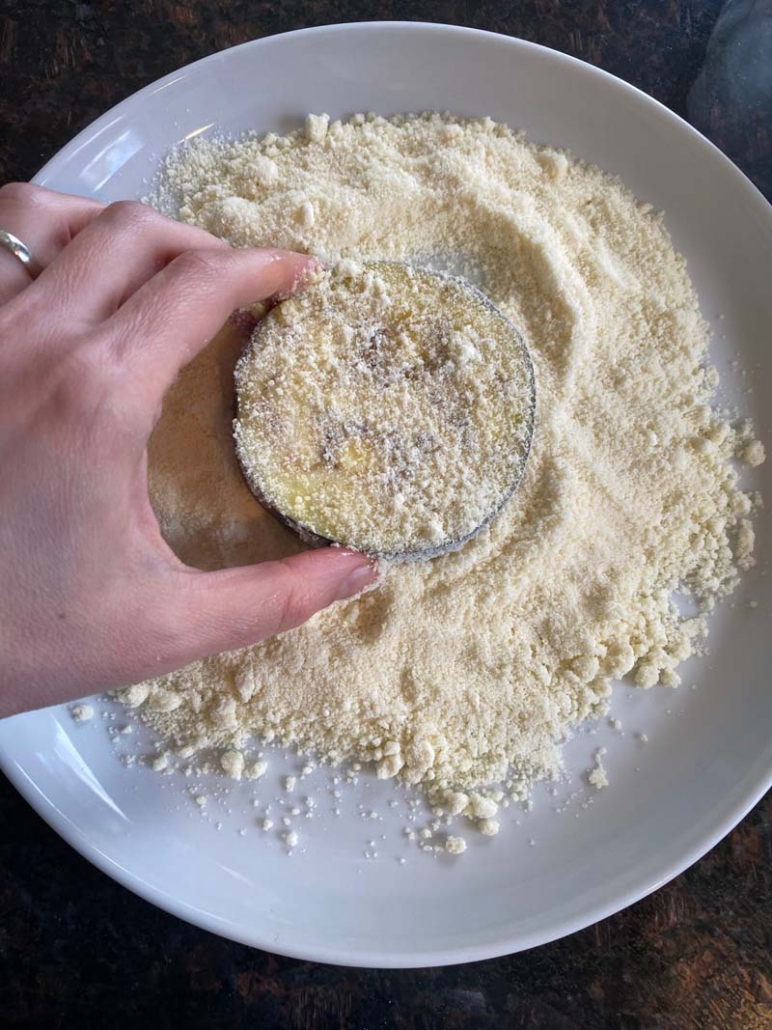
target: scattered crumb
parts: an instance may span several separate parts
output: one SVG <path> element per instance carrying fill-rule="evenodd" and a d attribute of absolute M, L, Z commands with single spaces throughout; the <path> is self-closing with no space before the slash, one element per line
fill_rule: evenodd
<path fill-rule="evenodd" d="M 765 448 L 761 441 L 756 439 L 749 441 L 741 452 L 740 456 L 743 461 L 751 467 L 755 467 L 761 465 L 765 460 Z"/>
<path fill-rule="evenodd" d="M 70 713 L 74 721 L 81 723 L 92 720 L 95 714 L 93 707 L 88 704 L 75 704 L 70 709 Z"/>
<path fill-rule="evenodd" d="M 454 855 L 459 855 L 465 852 L 467 848 L 467 844 L 464 838 L 456 836 L 449 836 L 445 842 L 445 851 Z"/>
<path fill-rule="evenodd" d="M 483 819 L 478 824 L 478 829 L 483 835 L 490 836 L 494 836 L 498 834 L 500 829 L 500 825 L 498 821 L 494 819 Z"/>
<path fill-rule="evenodd" d="M 221 756 L 220 761 L 222 769 L 227 775 L 236 780 L 240 780 L 244 771 L 245 761 L 244 756 L 240 751 L 234 750 L 228 750 Z"/>

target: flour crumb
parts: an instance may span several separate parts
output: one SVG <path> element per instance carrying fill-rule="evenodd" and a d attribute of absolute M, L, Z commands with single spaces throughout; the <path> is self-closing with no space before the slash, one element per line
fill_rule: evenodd
<path fill-rule="evenodd" d="M 472 818 L 484 820 L 490 819 L 495 816 L 498 810 L 498 804 L 492 799 L 476 793 L 474 793 L 470 796 L 467 814 Z"/>
<path fill-rule="evenodd" d="M 244 756 L 240 751 L 234 750 L 228 750 L 221 757 L 220 762 L 222 769 L 228 776 L 236 780 L 240 780 L 244 771 L 245 761 Z"/>
<path fill-rule="evenodd" d="M 588 774 L 588 782 L 597 790 L 601 790 L 609 785 L 607 773 L 602 763 L 601 756 L 601 750 L 595 756 L 596 765 Z"/>
<path fill-rule="evenodd" d="M 306 117 L 305 124 L 305 136 L 308 141 L 314 143 L 319 143 L 323 142 L 328 132 L 329 123 L 330 119 L 328 114 L 316 115 L 310 114 Z"/>
<path fill-rule="evenodd" d="M 463 814 L 466 810 L 470 803 L 470 799 L 468 795 L 462 792 L 456 791 L 445 793 L 444 800 L 444 805 L 448 812 L 452 816 L 457 816 Z"/>
<path fill-rule="evenodd" d="M 457 836 L 448 836 L 444 846 L 447 853 L 454 855 L 459 855 L 465 852 L 467 848 L 467 843 L 464 838 Z"/>
<path fill-rule="evenodd" d="M 249 779 L 257 779 L 264 775 L 268 767 L 268 762 L 265 760 L 258 760 L 247 766 L 245 774 Z"/>
<path fill-rule="evenodd" d="M 309 229 L 314 225 L 315 219 L 315 210 L 313 204 L 307 200 L 303 202 L 298 210 L 298 216 L 300 224 L 304 229 Z"/>
<path fill-rule="evenodd" d="M 477 824 L 480 832 L 486 836 L 494 836 L 498 834 L 500 829 L 500 825 L 498 821 L 494 819 L 483 819 Z"/>
<path fill-rule="evenodd" d="M 765 449 L 763 443 L 758 440 L 752 440 L 745 446 L 740 455 L 742 460 L 751 467 L 755 467 L 761 465 L 765 460 Z"/>
<path fill-rule="evenodd" d="M 122 704 L 129 708 L 138 708 L 146 701 L 150 691 L 150 685 L 147 683 L 141 683 L 124 688 L 116 692 L 116 695 Z"/>
<path fill-rule="evenodd" d="M 81 723 L 90 721 L 94 718 L 95 712 L 93 707 L 88 704 L 75 704 L 70 709 L 70 713 L 74 721 Z"/>

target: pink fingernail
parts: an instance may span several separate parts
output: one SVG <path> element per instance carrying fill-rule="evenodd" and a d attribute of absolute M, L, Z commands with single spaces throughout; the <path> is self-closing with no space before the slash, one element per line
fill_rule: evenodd
<path fill-rule="evenodd" d="M 378 570 L 374 564 L 368 562 L 354 569 L 340 582 L 336 595 L 336 600 L 341 600 L 355 596 L 376 582 L 378 578 Z"/>

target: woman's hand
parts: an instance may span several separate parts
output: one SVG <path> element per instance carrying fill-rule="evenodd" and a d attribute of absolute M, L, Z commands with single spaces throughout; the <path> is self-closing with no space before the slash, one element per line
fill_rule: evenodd
<path fill-rule="evenodd" d="M 234 250 L 203 231 L 174 222 L 135 202 L 103 205 L 22 184 L 0 188 L 0 226 L 26 243 L 44 270 L 35 281 L 18 258 L 0 247 L 0 717 L 162 674 L 207 654 L 242 647 L 299 625 L 324 606 L 363 590 L 376 577 L 372 565 L 360 555 L 333 548 L 254 566 L 205 574 L 181 564 L 163 540 L 149 502 L 146 480 L 147 441 L 160 412 L 162 397 L 179 369 L 204 347 L 236 308 L 293 289 L 310 264 L 303 255 L 272 250 Z"/>

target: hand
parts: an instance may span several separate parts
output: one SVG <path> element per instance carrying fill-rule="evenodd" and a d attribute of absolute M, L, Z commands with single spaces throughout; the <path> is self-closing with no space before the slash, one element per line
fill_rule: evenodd
<path fill-rule="evenodd" d="M 0 226 L 23 240 L 44 268 L 35 282 L 15 255 L 0 249 L 0 716 L 160 675 L 207 654 L 238 648 L 295 627 L 330 602 L 358 593 L 376 577 L 372 565 L 361 555 L 336 549 L 319 550 L 256 566 L 206 573 L 183 566 L 163 540 L 150 505 L 146 484 L 147 442 L 159 414 L 164 393 L 180 368 L 212 338 L 234 309 L 293 289 L 309 266 L 308 257 L 274 250 L 233 250 L 205 232 L 165 218 L 139 203 L 102 204 L 25 185 L 0 188 Z"/>

